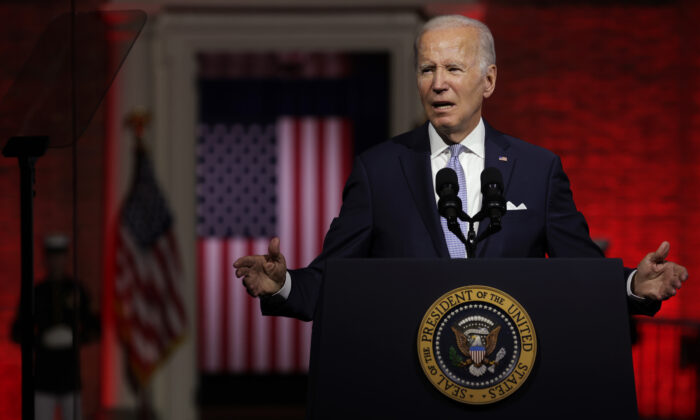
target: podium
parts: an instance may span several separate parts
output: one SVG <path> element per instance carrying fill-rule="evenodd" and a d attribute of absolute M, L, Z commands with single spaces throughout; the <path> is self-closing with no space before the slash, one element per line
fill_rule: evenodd
<path fill-rule="evenodd" d="M 617 259 L 526 259 L 426 260 L 357 259 L 328 261 L 321 295 L 313 327 L 308 400 L 308 417 L 312 419 L 463 418 L 505 419 L 524 418 L 590 419 L 595 418 L 637 419 L 637 409 L 625 286 L 621 261 Z M 491 404 L 473 405 L 456 401 L 441 393 L 428 379 L 421 366 L 417 345 L 420 325 L 426 312 L 440 297 L 453 290 L 468 285 L 486 286 L 504 292 L 514 298 L 528 313 L 536 332 L 537 352 L 533 367 L 524 383 L 508 397 Z"/>

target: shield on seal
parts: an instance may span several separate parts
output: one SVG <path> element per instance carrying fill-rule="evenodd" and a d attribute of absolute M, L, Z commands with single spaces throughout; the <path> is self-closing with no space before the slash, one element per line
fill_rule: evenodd
<path fill-rule="evenodd" d="M 482 362 L 485 355 L 485 348 L 484 346 L 476 345 L 478 346 L 473 346 L 469 348 L 469 352 L 472 359 L 475 364 L 478 365 Z"/>

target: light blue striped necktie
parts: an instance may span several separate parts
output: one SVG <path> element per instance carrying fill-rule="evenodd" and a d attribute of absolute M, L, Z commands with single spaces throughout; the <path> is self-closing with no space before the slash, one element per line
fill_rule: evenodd
<path fill-rule="evenodd" d="M 462 151 L 466 151 L 466 147 L 461 144 L 454 144 L 449 147 L 451 155 L 446 167 L 453 169 L 456 172 L 459 186 L 458 196 L 461 200 L 463 209 L 467 214 L 467 195 L 466 180 L 463 168 L 459 160 L 459 156 Z M 441 216 L 441 222 L 447 245 L 451 258 L 466 258 L 466 252 L 464 244 L 448 229 L 446 219 Z M 460 220 L 459 225 L 466 238 L 468 230 L 468 224 Z"/>

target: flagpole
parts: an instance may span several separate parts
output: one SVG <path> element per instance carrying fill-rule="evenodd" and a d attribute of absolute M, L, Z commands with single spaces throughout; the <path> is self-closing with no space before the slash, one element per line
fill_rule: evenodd
<path fill-rule="evenodd" d="M 140 155 L 145 149 L 143 138 L 145 130 L 151 119 L 150 113 L 145 108 L 137 107 L 132 110 L 127 116 L 125 120 L 125 125 L 132 130 L 135 143 L 132 149 L 133 153 L 137 160 L 141 158 Z M 152 394 L 150 381 L 144 382 L 139 378 L 132 378 L 131 383 L 137 397 L 137 418 L 140 420 L 151 420 L 155 418 L 152 406 Z M 138 160 L 131 165 L 136 169 L 138 166 Z M 135 169 L 134 174 L 137 174 Z M 136 182 L 134 178 L 133 182 Z"/>
<path fill-rule="evenodd" d="M 152 393 L 150 381 L 142 386 L 138 386 L 138 420 L 152 420 L 156 418 L 152 407 Z"/>

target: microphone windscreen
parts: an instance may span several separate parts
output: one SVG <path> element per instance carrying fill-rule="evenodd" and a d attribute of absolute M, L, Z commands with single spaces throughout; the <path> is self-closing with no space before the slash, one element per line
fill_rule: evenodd
<path fill-rule="evenodd" d="M 440 192 L 445 185 L 452 185 L 456 194 L 459 188 L 457 176 L 456 172 L 452 169 L 447 167 L 438 171 L 436 175 L 436 189 L 438 193 Z"/>
<path fill-rule="evenodd" d="M 493 184 L 497 185 L 500 190 L 503 191 L 503 180 L 501 172 L 496 168 L 492 167 L 488 167 L 483 170 L 481 174 L 482 193 L 485 193 L 488 186 Z"/>

